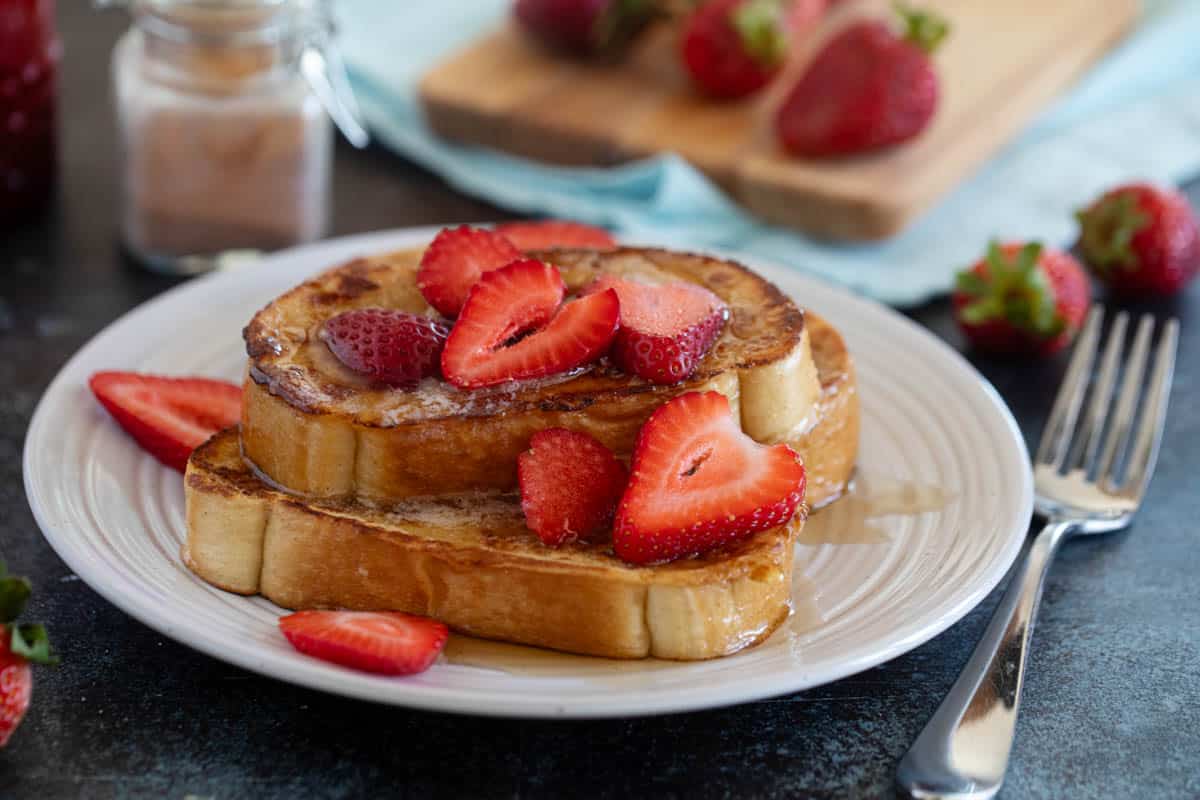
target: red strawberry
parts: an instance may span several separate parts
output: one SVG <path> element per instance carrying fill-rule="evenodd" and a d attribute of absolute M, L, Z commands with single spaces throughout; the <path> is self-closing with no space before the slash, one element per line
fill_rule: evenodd
<path fill-rule="evenodd" d="M 448 381 L 461 388 L 476 388 L 561 373 L 595 360 L 608 349 L 617 327 L 619 307 L 615 292 L 600 292 L 560 306 L 566 289 L 557 268 L 534 259 L 525 259 L 485 274 L 473 289 L 449 335 L 442 357 L 442 373 Z"/>
<path fill-rule="evenodd" d="M 762 446 L 745 434 L 731 414 L 728 398 L 716 392 L 691 393 L 679 396 L 657 409 L 642 427 L 634 449 L 629 483 L 618 507 L 613 536 L 615 553 L 625 561 L 636 564 L 658 563 L 705 551 L 744 538 L 753 532 L 786 524 L 803 500 L 806 486 L 805 468 L 796 453 L 785 444 Z"/>
<path fill-rule="evenodd" d="M 935 112 L 939 97 L 939 79 L 929 55 L 949 31 L 945 21 L 931 13 L 901 9 L 907 29 L 903 39 L 879 21 L 860 22 L 845 29 L 822 47 L 783 102 L 776 116 L 776 130 L 785 148 L 798 156 L 825 157 L 867 152 L 912 139 L 925 128 Z"/>
<path fill-rule="evenodd" d="M 279 626 L 283 634 L 298 651 L 316 658 L 359 670 L 387 675 L 405 675 L 423 672 L 431 666 L 442 650 L 448 637 L 448 628 L 434 619 L 396 612 L 304 610 L 279 618 Z"/>
<path fill-rule="evenodd" d="M 590 292 L 614 289 L 620 301 L 620 325 L 612 347 L 611 358 L 622 370 L 658 384 L 678 383 L 691 375 L 720 334 L 728 315 L 728 308 L 716 295 L 694 284 L 676 283 L 656 286 L 623 279 L 613 275 L 604 275 L 585 291 Z"/>
<path fill-rule="evenodd" d="M 5 746 L 27 711 L 32 695 L 32 673 L 29 662 L 53 664 L 59 660 L 51 653 L 45 630 L 41 625 L 15 624 L 15 620 L 22 612 L 30 593 L 30 585 L 26 579 L 8 576 L 4 563 L 0 561 L 0 748 Z"/>
<path fill-rule="evenodd" d="M 459 313 L 470 289 L 483 273 L 503 266 L 521 257 L 521 252 L 506 238 L 492 231 L 464 226 L 442 229 L 422 255 L 416 285 L 430 305 L 446 317 L 454 317 Z"/>
<path fill-rule="evenodd" d="M 786 25 L 790 36 L 795 40 L 807 33 L 819 23 L 830 6 L 838 0 L 792 0 L 785 4 L 785 13 Z"/>
<path fill-rule="evenodd" d="M 12 653 L 10 647 L 11 632 L 7 626 L 0 625 L 0 748 L 4 747 L 22 720 L 30 703 L 32 691 L 32 672 L 28 661 L 22 657 Z"/>
<path fill-rule="evenodd" d="M 1115 292 L 1134 295 L 1156 294 L 1169 295 L 1178 292 L 1200 271 L 1200 227 L 1186 197 L 1177 191 L 1136 183 L 1120 186 L 1109 191 L 1077 215 L 1081 225 L 1080 249 L 1091 270 Z"/>
<path fill-rule="evenodd" d="M 786 57 L 788 46 L 788 21 L 782 0 L 709 0 L 696 9 L 685 21 L 682 38 L 682 60 L 697 86 L 708 94 L 718 98 L 738 98 L 753 93 L 768 83 L 780 69 Z"/>
<path fill-rule="evenodd" d="M 94 374 L 88 382 L 95 396 L 121 426 L 147 451 L 164 464 L 182 472 L 192 451 L 218 431 L 237 424 L 241 415 L 241 388 L 227 382 L 203 378 L 171 378 L 127 372 L 108 371 Z"/>
<path fill-rule="evenodd" d="M 496 227 L 495 231 L 503 235 L 522 251 L 543 250 L 557 248 L 588 248 L 606 250 L 615 248 L 618 244 L 609 232 L 601 228 L 576 222 L 559 220 L 545 220 L 541 221 L 505 223 Z"/>
<path fill-rule="evenodd" d="M 441 351 L 449 330 L 447 325 L 427 317 L 381 308 L 363 308 L 340 313 L 326 322 L 320 334 L 333 354 L 350 369 L 392 386 L 413 387 L 424 377 L 438 375 Z"/>
<path fill-rule="evenodd" d="M 992 242 L 985 258 L 957 275 L 957 287 L 952 299 L 956 319 L 970 342 L 981 350 L 1007 354 L 1052 354 L 1068 345 L 1080 327 L 1089 303 L 1090 288 L 1082 267 L 1070 255 L 1035 244 L 1000 244 Z"/>
<path fill-rule="evenodd" d="M 528 527 L 546 544 L 556 546 L 595 534 L 608 528 L 627 481 L 627 470 L 606 446 L 586 433 L 559 428 L 551 428 L 534 433 L 529 449 L 518 456 L 518 472 L 522 506 Z"/>
<path fill-rule="evenodd" d="M 609 55 L 620 52 L 657 13 L 655 0 L 517 0 L 513 10 L 516 19 L 527 31 L 547 47 L 576 56 Z"/>

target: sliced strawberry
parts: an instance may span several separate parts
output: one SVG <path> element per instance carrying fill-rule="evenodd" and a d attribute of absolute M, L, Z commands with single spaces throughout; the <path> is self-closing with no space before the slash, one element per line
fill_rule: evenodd
<path fill-rule="evenodd" d="M 147 451 L 164 464 L 182 472 L 192 451 L 218 431 L 237 424 L 241 415 L 241 388 L 227 382 L 202 378 L 171 378 L 127 372 L 108 371 L 94 374 L 88 382 L 93 393 L 119 424 Z"/>
<path fill-rule="evenodd" d="M 534 259 L 524 259 L 486 274 L 473 289 L 449 336 L 441 358 L 444 378 L 459 388 L 476 388 L 557 374 L 596 360 L 608 349 L 617 327 L 619 307 L 615 292 L 599 292 L 559 307 L 566 289 L 557 268 Z"/>
<path fill-rule="evenodd" d="M 393 386 L 412 387 L 425 377 L 439 374 L 440 357 L 449 329 L 446 324 L 430 318 L 390 309 L 364 308 L 341 313 L 326 322 L 320 334 L 333 354 L 344 364 L 351 369 Z"/>
<path fill-rule="evenodd" d="M 529 450 L 518 456 L 518 472 L 522 506 L 528 527 L 546 544 L 556 546 L 582 538 L 587 538 L 608 528 L 627 481 L 627 469 L 605 445 L 586 433 L 559 428 L 551 428 L 534 433 Z"/>
<path fill-rule="evenodd" d="M 613 289 L 620 300 L 620 325 L 612 347 L 611 358 L 623 370 L 659 384 L 674 384 L 690 376 L 718 337 L 728 316 L 727 305 L 713 293 L 695 284 L 677 283 L 654 286 L 620 278 L 614 275 L 604 275 L 584 293 Z"/>
<path fill-rule="evenodd" d="M 436 659 L 448 639 L 448 629 L 444 624 L 433 619 L 396 612 L 377 612 L 305 610 L 279 618 L 279 627 L 286 638 L 301 653 L 358 670 L 388 675 L 404 675 L 424 672 Z"/>
<path fill-rule="evenodd" d="M 463 225 L 441 230 L 423 254 L 417 276 L 417 286 L 428 303 L 443 315 L 453 317 L 458 314 L 466 300 L 469 291 L 483 273 L 503 266 L 520 257 L 521 253 L 509 240 L 493 231 Z"/>
<path fill-rule="evenodd" d="M 607 250 L 615 248 L 618 244 L 609 232 L 601 228 L 576 222 L 561 220 L 544 220 L 532 222 L 515 222 L 498 225 L 494 230 L 507 238 L 518 248 L 524 251 L 543 250 L 557 248 L 589 248 Z"/>
<path fill-rule="evenodd" d="M 613 536 L 615 553 L 629 563 L 644 564 L 663 562 L 698 553 L 744 538 L 753 532 L 786 524 L 805 497 L 806 471 L 797 454 L 785 444 L 762 446 L 743 433 L 731 414 L 727 397 L 715 392 L 691 393 L 679 396 L 657 409 L 643 426 L 634 449 L 629 483 L 618 507 Z"/>

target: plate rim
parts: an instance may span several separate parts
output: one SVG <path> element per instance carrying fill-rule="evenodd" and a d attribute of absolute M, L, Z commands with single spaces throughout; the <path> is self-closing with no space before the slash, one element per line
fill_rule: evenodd
<path fill-rule="evenodd" d="M 1016 559 L 1024 543 L 1033 508 L 1032 474 L 1022 472 L 1015 521 L 1005 547 L 966 594 L 925 625 L 885 646 L 855 655 L 815 674 L 798 667 L 772 676 L 773 680 L 713 687 L 709 685 L 637 693 L 632 701 L 600 691 L 585 703 L 530 702 L 524 695 L 498 697 L 494 692 L 414 685 L 410 691 L 378 694 L 379 680 L 395 686 L 395 679 L 377 678 L 319 662 L 278 663 L 193 628 L 180 630 L 169 620 L 169 611 L 142 604 L 101 561 L 93 561 L 71 543 L 70 525 L 56 523 L 36 481 L 39 447 L 54 398 L 68 390 L 67 382 L 110 337 L 160 306 L 211 283 L 241 280 L 241 271 L 215 273 L 185 281 L 126 311 L 94 335 L 61 366 L 39 400 L 26 433 L 22 459 L 23 482 L 28 501 L 41 533 L 54 551 L 93 591 L 142 624 L 188 647 L 225 662 L 277 680 L 376 703 L 477 716 L 537 719 L 579 719 L 643 716 L 718 708 L 810 689 L 863 672 L 913 650 L 958 623 L 998 585 Z M 786 272 L 839 296 L 855 313 L 882 314 L 890 323 L 905 327 L 974 380 L 1026 464 L 1030 458 L 1017 423 L 996 389 L 963 355 L 921 325 L 893 309 L 806 274 L 734 251 L 707 249 L 707 253 L 736 260 L 767 271 Z M 274 253 L 247 269 L 262 270 L 301 257 L 317 258 L 325 250 L 345 258 L 356 249 L 367 251 L 410 245 L 433 236 L 443 225 L 399 228 L 334 238 Z"/>

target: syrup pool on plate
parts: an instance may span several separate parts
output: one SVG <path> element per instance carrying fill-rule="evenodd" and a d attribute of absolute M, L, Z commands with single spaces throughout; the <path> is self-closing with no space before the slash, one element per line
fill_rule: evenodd
<path fill-rule="evenodd" d="M 954 499 L 953 494 L 940 487 L 880 476 L 858 475 L 845 494 L 832 504 L 811 514 L 797 540 L 797 546 L 853 546 L 886 544 L 891 540 L 887 518 L 940 512 Z M 442 659 L 449 665 L 482 669 L 529 677 L 585 678 L 602 674 L 633 673 L 671 669 L 687 663 L 656 659 L 620 660 L 569 654 L 539 648 L 485 640 L 454 634 L 447 643 Z M 798 558 L 793 577 L 790 617 L 759 648 L 790 647 L 802 658 L 802 646 L 798 637 L 816 630 L 826 621 L 819 588 L 801 574 L 805 563 Z"/>

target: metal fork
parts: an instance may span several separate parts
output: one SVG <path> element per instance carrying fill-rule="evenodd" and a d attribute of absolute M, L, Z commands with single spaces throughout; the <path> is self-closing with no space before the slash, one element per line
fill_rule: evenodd
<path fill-rule="evenodd" d="M 1178 321 L 1168 320 L 1160 336 L 1148 386 L 1138 409 L 1154 324 L 1149 314 L 1142 316 L 1124 366 L 1124 378 L 1114 406 L 1111 401 L 1130 317 L 1123 311 L 1114 319 L 1094 380 L 1089 381 L 1097 352 L 1103 311 L 1093 306 L 1079 338 L 1034 459 L 1035 510 L 1046 522 L 1032 543 L 1025 561 L 1013 570 L 1010 583 L 983 636 L 958 680 L 900 763 L 897 774 L 899 788 L 915 798 L 992 798 L 1002 786 L 1013 739 L 1028 650 L 1045 577 L 1059 544 L 1069 536 L 1104 533 L 1127 528 L 1140 505 L 1154 467 L 1164 426 L 1178 340 Z M 1123 470 L 1116 469 L 1133 438 Z M 1080 420 L 1090 382 L 1091 398 Z"/>

